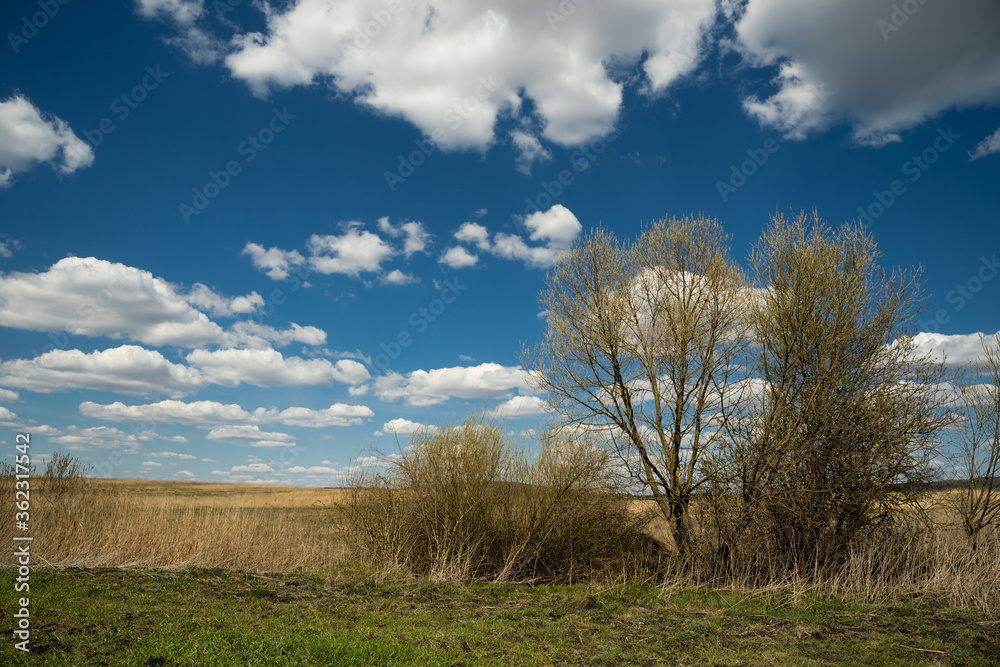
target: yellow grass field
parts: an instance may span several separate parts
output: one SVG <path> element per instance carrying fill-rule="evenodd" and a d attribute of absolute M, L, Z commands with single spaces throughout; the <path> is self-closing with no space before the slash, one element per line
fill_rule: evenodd
<path fill-rule="evenodd" d="M 105 567 L 208 567 L 263 572 L 291 571 L 329 567 L 343 561 L 346 552 L 335 531 L 332 513 L 341 490 L 134 480 L 90 480 L 58 497 L 46 489 L 46 479 L 32 479 L 30 535 L 40 561 L 54 566 Z M 5 521 L 1 537 L 9 542 L 15 526 Z M 4 499 L 12 498 L 14 493 L 4 493 Z"/>
<path fill-rule="evenodd" d="M 36 563 L 55 567 L 114 568 L 217 568 L 255 573 L 330 573 L 352 559 L 338 524 L 337 502 L 346 500 L 347 490 L 135 480 L 84 480 L 75 488 L 60 494 L 48 487 L 46 478 L 31 479 L 30 531 Z M 937 592 L 958 605 L 993 610 L 1000 608 L 1000 537 L 995 530 L 977 554 L 970 554 L 963 534 L 946 505 L 952 492 L 939 492 L 930 498 L 934 528 L 911 544 L 920 549 L 875 544 L 854 555 L 838 577 L 823 584 L 833 592 L 854 592 L 869 600 L 891 592 Z M 653 517 L 646 530 L 661 543 L 669 543 L 669 532 L 662 517 Z M 12 521 L 0 523 L 0 538 L 10 543 L 16 531 Z M 13 490 L 2 489 L 4 512 L 13 516 Z M 635 513 L 653 508 L 652 500 L 633 500 L 630 505 Z M 888 562 L 898 558 L 898 566 Z"/>

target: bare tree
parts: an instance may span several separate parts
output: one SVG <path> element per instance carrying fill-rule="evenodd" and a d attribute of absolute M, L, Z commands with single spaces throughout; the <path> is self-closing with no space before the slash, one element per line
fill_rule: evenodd
<path fill-rule="evenodd" d="M 648 488 L 669 524 L 676 548 L 683 551 L 688 543 L 687 511 L 694 493 L 708 481 L 711 453 L 723 441 L 722 416 L 740 396 L 733 389 L 746 343 L 743 312 L 747 295 L 741 273 L 729 259 L 729 238 L 715 220 L 698 217 L 652 223 L 634 242 L 622 244 L 601 228 L 579 240 L 549 273 L 541 301 L 549 316 L 545 340 L 525 362 L 536 371 L 533 379 L 571 426 L 602 434 L 633 480 Z"/>
<path fill-rule="evenodd" d="M 888 274 L 878 264 L 879 254 L 874 239 L 861 228 L 846 225 L 832 231 L 814 214 L 789 220 L 777 215 L 752 251 L 749 264 L 758 291 L 751 312 L 754 375 L 761 381 L 761 395 L 741 419 L 731 419 L 733 480 L 740 502 L 734 533 L 754 523 L 782 553 L 798 562 L 821 562 L 839 553 L 862 531 L 893 519 L 896 510 L 932 476 L 937 433 L 949 422 L 942 398 L 934 389 L 943 381 L 944 366 L 916 355 L 907 328 L 920 310 L 919 269 Z"/>
<path fill-rule="evenodd" d="M 968 474 L 968 486 L 958 495 L 958 508 L 973 550 L 977 548 L 979 535 L 986 528 L 996 524 L 1000 514 L 1000 489 L 995 488 L 1000 471 L 1000 331 L 991 342 L 983 338 L 983 356 L 961 371 L 957 381 L 962 397 L 961 413 L 963 426 L 959 438 L 959 457 Z"/>

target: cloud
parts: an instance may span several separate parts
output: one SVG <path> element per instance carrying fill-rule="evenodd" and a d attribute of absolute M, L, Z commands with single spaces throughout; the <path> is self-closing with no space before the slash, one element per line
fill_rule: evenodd
<path fill-rule="evenodd" d="M 79 409 L 81 414 L 88 417 L 114 422 L 129 421 L 159 423 L 172 423 L 204 427 L 214 427 L 219 425 L 268 424 L 274 423 L 311 428 L 358 425 L 365 419 L 374 416 L 374 412 L 366 406 L 336 403 L 325 409 L 317 410 L 301 407 L 291 407 L 284 410 L 260 407 L 249 413 L 237 404 L 223 404 L 212 401 L 183 402 L 176 400 L 165 400 L 157 403 L 142 405 L 126 405 L 120 402 L 103 405 L 88 401 L 81 403 Z"/>
<path fill-rule="evenodd" d="M 190 27 L 185 30 L 182 35 L 165 40 L 167 43 L 177 47 L 187 55 L 195 64 L 206 65 L 216 64 L 225 54 L 225 44 L 212 35 L 197 27 Z"/>
<path fill-rule="evenodd" d="M 321 274 L 339 274 L 357 278 L 366 273 L 381 274 L 387 261 L 401 253 L 406 259 L 416 253 L 427 251 L 431 237 L 421 222 L 408 221 L 395 227 L 386 216 L 378 219 L 379 230 L 389 239 L 402 239 L 401 247 L 397 247 L 378 234 L 364 229 L 363 223 L 356 221 L 341 222 L 341 233 L 325 235 L 314 234 L 307 241 L 307 257 L 295 250 L 285 251 L 278 248 L 267 249 L 255 243 L 248 243 L 242 253 L 251 256 L 255 267 L 266 272 L 274 281 L 287 278 L 293 266 L 304 265 Z M 413 276 L 396 269 L 382 277 L 381 284 L 399 285 L 417 281 Z"/>
<path fill-rule="evenodd" d="M 945 361 L 950 366 L 960 366 L 980 359 L 983 355 L 983 347 L 980 333 L 950 335 L 921 332 L 913 336 L 914 350 L 917 355 L 929 354 L 938 361 Z M 986 337 L 989 342 L 989 336 Z"/>
<path fill-rule="evenodd" d="M 563 206 L 556 204 L 546 211 L 533 213 L 525 219 L 524 224 L 530 231 L 530 240 L 543 243 L 543 246 L 528 246 L 522 237 L 500 233 L 495 234 L 491 253 L 503 258 L 522 261 L 530 268 L 546 268 L 552 265 L 560 255 L 568 249 L 572 241 L 582 230 L 582 226 L 573 213 Z"/>
<path fill-rule="evenodd" d="M 0 102 L 0 188 L 11 186 L 14 173 L 26 172 L 41 162 L 48 162 L 62 174 L 68 174 L 91 165 L 94 160 L 94 153 L 90 146 L 78 138 L 66 122 L 49 114 L 44 114 L 27 99 L 19 94 Z"/>
<path fill-rule="evenodd" d="M 205 13 L 204 0 L 136 0 L 137 12 L 146 19 L 156 18 L 169 20 L 182 25 L 188 25 L 192 24 Z"/>
<path fill-rule="evenodd" d="M 210 440 L 225 441 L 244 443 L 254 447 L 295 447 L 295 437 L 289 434 L 280 432 L 269 432 L 261 431 L 257 425 L 243 425 L 219 426 L 212 429 L 205 437 Z"/>
<path fill-rule="evenodd" d="M 229 471 L 237 473 L 245 472 L 260 473 L 274 473 L 275 471 L 270 464 L 264 463 L 253 463 L 246 465 L 240 465 L 231 467 Z"/>
<path fill-rule="evenodd" d="M 147 456 L 157 458 L 169 458 L 179 460 L 197 460 L 198 457 L 190 454 L 186 454 L 169 451 L 164 451 L 160 452 L 152 452 L 145 455 Z"/>
<path fill-rule="evenodd" d="M 81 429 L 74 425 L 69 426 L 65 435 L 49 437 L 49 443 L 60 445 L 71 451 L 85 451 L 97 449 L 114 449 L 127 453 L 141 453 L 143 449 L 137 437 L 132 434 L 127 434 L 116 428 L 101 426 Z"/>
<path fill-rule="evenodd" d="M 106 336 L 116 340 L 123 337 L 155 346 L 172 345 L 191 347 L 223 340 L 223 330 L 203 313 L 195 309 L 173 285 L 147 271 L 94 258 L 66 257 L 41 274 L 16 272 L 0 275 L 0 326 L 37 331 L 61 331 L 90 336 Z"/>
<path fill-rule="evenodd" d="M 86 389 L 144 396 L 166 395 L 175 398 L 200 390 L 207 382 L 205 376 L 199 371 L 169 361 L 158 352 L 132 345 L 124 345 L 119 347 L 87 354 L 77 350 L 53 350 L 30 360 L 18 359 L 0 363 L 0 384 L 41 393 L 78 389 Z"/>
<path fill-rule="evenodd" d="M 210 426 L 221 424 L 253 423 L 255 417 L 236 404 L 223 404 L 212 401 L 183 402 L 176 400 L 165 400 L 158 403 L 128 406 L 120 402 L 104 405 L 88 401 L 81 403 L 79 410 L 83 416 L 114 422 L 131 421 L 146 423 L 172 423 L 195 426 Z"/>
<path fill-rule="evenodd" d="M 854 139 L 860 143 L 876 145 L 899 140 L 899 134 L 949 109 L 1000 103 L 1000 40 L 995 39 L 995 28 L 1000 22 L 1000 5 L 990 0 L 965 0 L 920 3 L 912 15 L 903 14 L 896 0 L 859 0 L 817 3 L 810 0 L 748 0 L 735 25 L 735 48 L 750 66 L 778 66 L 777 91 L 762 100 L 752 95 L 745 100 L 745 109 L 765 126 L 777 128 L 791 138 L 800 138 L 844 120 L 852 125 Z M 809 108 L 810 91 L 828 91 L 830 98 L 822 104 Z"/>
<path fill-rule="evenodd" d="M 429 426 L 425 424 L 408 420 L 403 418 L 396 418 L 383 424 L 381 431 L 386 434 L 393 435 L 410 435 L 420 430 L 426 430 L 430 432 L 435 432 L 439 430 L 437 426 Z"/>
<path fill-rule="evenodd" d="M 7 408 L 0 406 L 0 426 L 15 428 L 21 426 L 23 422 L 16 414 Z"/>
<path fill-rule="evenodd" d="M 19 395 L 17 392 L 5 389 L 0 388 L 0 401 L 9 402 L 18 401 Z"/>
<path fill-rule="evenodd" d="M 545 242 L 557 248 L 567 248 L 571 243 L 582 231 L 582 227 L 574 214 L 562 205 L 556 204 L 546 211 L 533 213 L 525 219 L 524 224 L 531 231 L 530 240 Z"/>
<path fill-rule="evenodd" d="M 552 159 L 552 155 L 550 151 L 543 146 L 536 136 L 519 130 L 511 131 L 511 140 L 517 152 L 516 165 L 517 170 L 526 175 L 531 175 L 531 166 L 538 161 L 547 161 Z"/>
<path fill-rule="evenodd" d="M 236 346 L 262 349 L 270 348 L 272 343 L 279 347 L 284 347 L 293 342 L 299 342 L 306 345 L 315 346 L 324 344 L 327 339 L 327 333 L 317 327 L 309 326 L 301 326 L 295 323 L 291 323 L 289 328 L 284 330 L 277 330 L 272 327 L 247 320 L 236 322 L 225 335 L 225 343 L 230 346 Z"/>
<path fill-rule="evenodd" d="M 823 106 L 830 97 L 829 92 L 804 78 L 801 66 L 797 63 L 785 63 L 781 67 L 774 83 L 779 87 L 779 91 L 763 101 L 753 96 L 744 99 L 743 107 L 747 114 L 756 119 L 761 125 L 778 129 L 788 139 L 803 140 L 810 132 L 824 128 L 832 123 L 833 113 L 823 110 Z"/>
<path fill-rule="evenodd" d="M 250 256 L 254 267 L 265 272 L 272 280 L 283 280 L 288 277 L 291 267 L 301 265 L 305 262 L 305 258 L 296 250 L 286 251 L 276 248 L 266 249 L 259 244 L 248 242 L 241 253 Z"/>
<path fill-rule="evenodd" d="M 265 419 L 290 426 L 313 428 L 320 428 L 338 426 L 347 426 L 360 424 L 364 418 L 373 417 L 374 413 L 367 406 L 354 406 L 337 403 L 323 410 L 315 410 L 298 407 L 288 408 L 279 412 L 269 411 Z"/>
<path fill-rule="evenodd" d="M 470 222 L 466 222 L 454 233 L 454 237 L 457 241 L 475 244 L 478 249 L 485 251 L 490 251 L 489 233 L 486 227 L 477 223 Z"/>
<path fill-rule="evenodd" d="M 484 363 L 477 366 L 434 369 L 429 371 L 419 370 L 404 375 L 391 372 L 375 380 L 375 394 L 384 401 L 403 400 L 411 406 L 423 407 L 439 404 L 451 398 L 504 398 L 510 395 L 511 389 L 524 387 L 526 374 L 519 366 L 507 367 L 493 363 Z"/>
<path fill-rule="evenodd" d="M 545 401 L 536 396 L 514 396 L 496 407 L 492 412 L 493 416 L 502 417 L 522 417 L 543 415 L 547 413 L 548 405 Z"/>
<path fill-rule="evenodd" d="M 203 311 L 210 311 L 213 315 L 225 317 L 256 312 L 265 305 L 263 297 L 255 291 L 247 295 L 228 299 L 220 295 L 210 288 L 200 283 L 196 283 L 190 292 L 185 298 L 187 302 Z"/>
<path fill-rule="evenodd" d="M 316 346 L 326 342 L 326 334 L 319 328 L 292 323 L 289 329 L 281 330 L 247 321 L 235 323 L 228 332 L 211 320 L 202 310 L 224 318 L 257 313 L 266 303 L 257 292 L 229 298 L 198 282 L 186 295 L 181 288 L 140 269 L 95 258 L 66 257 L 44 272 L 0 274 L 0 326 L 38 331 L 65 332 L 96 337 L 126 338 L 153 346 L 174 345 L 185 347 L 197 347 L 208 344 L 223 344 L 231 346 L 269 347 L 269 341 L 282 346 L 294 341 Z M 53 337 L 54 342 L 64 347 L 68 340 L 64 335 L 62 343 Z"/>
<path fill-rule="evenodd" d="M 609 133 L 621 108 L 623 84 L 612 80 L 605 63 L 616 61 L 642 65 L 644 89 L 660 92 L 698 67 L 704 33 L 717 13 L 714 0 L 656 3 L 640 0 L 623 0 L 613 3 L 568 3 L 546 6 L 509 0 L 498 2 L 442 0 L 401 3 L 396 11 L 362 0 L 348 0 L 331 5 L 321 0 L 298 0 L 280 9 L 266 8 L 266 30 L 237 36 L 226 62 L 233 76 L 246 82 L 257 96 L 266 96 L 270 90 L 322 82 L 373 111 L 407 119 L 445 150 L 485 149 L 494 141 L 494 128 L 499 118 L 511 116 L 518 120 L 537 117 L 545 140 L 571 146 Z"/>
<path fill-rule="evenodd" d="M 366 382 L 371 379 L 370 373 L 363 363 L 350 359 L 341 359 L 336 362 L 333 378 L 337 381 L 352 385 L 356 385 Z"/>
<path fill-rule="evenodd" d="M 969 152 L 970 157 L 970 161 L 974 161 L 996 153 L 1000 152 L 1000 129 L 999 129 L 981 141 L 973 150 Z"/>
<path fill-rule="evenodd" d="M 419 282 L 415 277 L 396 269 L 387 274 L 381 280 L 382 284 L 393 285 L 402 285 Z"/>
<path fill-rule="evenodd" d="M 313 235 L 308 242 L 310 253 L 310 266 L 319 273 L 326 274 L 334 273 L 357 277 L 363 272 L 380 272 L 382 264 L 396 253 L 392 247 L 376 234 L 362 229 L 360 223 L 348 223 L 346 230 L 340 235 Z"/>
<path fill-rule="evenodd" d="M 13 250 L 18 248 L 21 244 L 15 239 L 0 239 L 0 258 L 8 259 L 13 257 Z"/>
<path fill-rule="evenodd" d="M 454 269 L 466 268 L 476 265 L 478 261 L 478 256 L 470 253 L 464 248 L 460 246 L 450 247 L 439 259 L 439 262 Z"/>
<path fill-rule="evenodd" d="M 188 355 L 187 360 L 205 373 L 209 380 L 221 385 L 234 387 L 244 383 L 265 387 L 276 386 L 319 386 L 335 381 L 353 385 L 365 382 L 371 377 L 365 365 L 353 360 L 343 359 L 334 364 L 325 359 L 304 359 L 300 357 L 283 357 L 280 352 L 272 349 L 226 349 L 216 351 L 196 350 Z"/>
<path fill-rule="evenodd" d="M 545 211 L 536 211 L 525 218 L 524 225 L 529 232 L 529 240 L 543 245 L 529 245 L 522 236 L 503 233 L 496 233 L 491 244 L 488 230 L 478 223 L 466 222 L 453 234 L 456 240 L 474 245 L 480 250 L 505 259 L 523 261 L 529 268 L 546 268 L 552 265 L 582 231 L 582 226 L 572 211 L 557 203 Z M 438 261 L 454 268 L 461 268 L 475 264 L 477 257 L 457 246 L 448 250 Z"/>
<path fill-rule="evenodd" d="M 422 223 L 410 221 L 404 223 L 398 228 L 392 226 L 388 217 L 383 217 L 378 220 L 379 230 L 396 239 L 401 235 L 405 236 L 404 246 L 403 251 L 406 257 L 418 252 L 423 252 L 430 239 L 430 234 L 427 232 Z"/>
<path fill-rule="evenodd" d="M 185 360 L 204 374 L 208 381 L 228 387 L 236 387 L 244 383 L 262 387 L 285 386 L 322 386 L 336 380 L 354 384 L 367 380 L 367 369 L 364 373 L 365 379 L 359 380 L 360 374 L 357 367 L 365 368 L 354 360 L 339 360 L 336 365 L 325 359 L 304 359 L 300 357 L 284 357 L 279 351 L 272 349 L 225 349 L 213 351 L 198 349 L 188 354 Z"/>

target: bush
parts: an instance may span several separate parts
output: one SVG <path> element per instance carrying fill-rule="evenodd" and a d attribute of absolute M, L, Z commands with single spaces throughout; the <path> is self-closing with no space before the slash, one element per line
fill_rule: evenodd
<path fill-rule="evenodd" d="M 81 491 L 87 486 L 87 479 L 86 474 L 91 468 L 72 455 L 54 452 L 46 462 L 44 477 L 46 481 L 46 489 L 48 493 L 57 498 L 71 491 Z"/>
<path fill-rule="evenodd" d="M 659 556 L 659 545 L 642 531 L 649 518 L 630 509 L 628 499 L 613 492 L 606 452 L 583 441 L 566 440 L 551 432 L 542 438 L 541 452 L 535 457 L 511 442 L 501 426 L 474 415 L 460 425 L 415 433 L 404 451 L 383 458 L 384 468 L 364 471 L 352 483 L 348 501 L 341 506 L 348 541 L 356 557 L 378 567 L 398 567 L 411 574 L 439 580 L 569 581 L 592 578 L 611 569 L 644 566 Z"/>

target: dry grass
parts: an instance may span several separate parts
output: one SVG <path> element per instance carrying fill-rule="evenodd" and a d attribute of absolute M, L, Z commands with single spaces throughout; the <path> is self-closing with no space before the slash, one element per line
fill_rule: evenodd
<path fill-rule="evenodd" d="M 338 528 L 336 505 L 347 498 L 346 490 L 131 480 L 87 480 L 57 499 L 48 495 L 43 477 L 31 481 L 31 529 L 35 561 L 57 567 L 218 568 L 254 572 L 317 572 L 355 559 Z M 954 491 L 934 493 L 922 509 L 913 508 L 912 524 L 855 546 L 841 565 L 834 570 L 763 573 L 750 567 L 733 567 L 725 576 L 697 566 L 713 557 L 705 552 L 693 553 L 687 563 L 673 563 L 664 579 L 666 588 L 705 586 L 734 590 L 750 595 L 783 595 L 788 592 L 829 594 L 873 602 L 912 597 L 1000 613 L 1000 531 L 987 531 L 977 552 L 971 550 L 954 511 Z M 657 517 L 647 524 L 646 532 L 662 544 L 669 544 L 669 528 Z M 628 507 L 636 516 L 648 512 L 653 501 L 631 500 Z M 4 487 L 0 511 L 11 517 L 13 493 Z M 16 532 L 10 520 L 0 524 L 0 538 L 8 543 Z M 625 582 L 638 574 L 622 571 L 618 578 Z"/>
<path fill-rule="evenodd" d="M 346 550 L 336 534 L 330 515 L 338 490 L 123 480 L 83 480 L 57 499 L 46 494 L 46 479 L 34 478 L 31 483 L 32 494 L 30 532 L 33 537 L 33 552 L 40 561 L 56 567 L 211 567 L 259 572 L 310 570 L 333 566 L 345 560 Z M 16 530 L 8 521 L 0 527 L 0 538 L 10 542 Z M 4 503 L 9 503 L 14 493 L 4 493 Z"/>
<path fill-rule="evenodd" d="M 956 507 L 959 491 L 936 491 L 925 496 L 918 505 L 909 505 L 894 524 L 854 542 L 838 562 L 801 566 L 789 571 L 786 560 L 763 538 L 756 538 L 753 547 L 722 565 L 719 553 L 703 531 L 695 550 L 682 562 L 676 562 L 664 584 L 666 588 L 686 588 L 693 585 L 732 590 L 749 595 L 832 595 L 868 603 L 898 602 L 908 598 L 923 599 L 960 608 L 977 608 L 992 614 L 1000 613 L 1000 530 L 992 528 L 983 531 L 976 550 L 972 550 Z M 665 521 L 656 518 L 646 529 L 660 541 L 669 540 L 669 530 Z M 652 500 L 634 500 L 634 511 L 647 511 L 654 504 Z"/>

